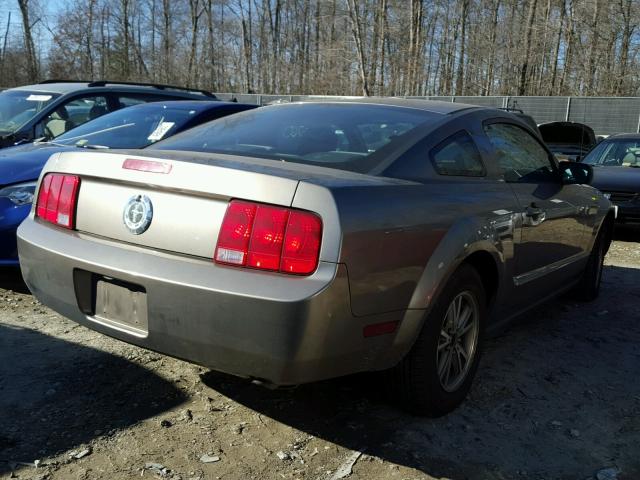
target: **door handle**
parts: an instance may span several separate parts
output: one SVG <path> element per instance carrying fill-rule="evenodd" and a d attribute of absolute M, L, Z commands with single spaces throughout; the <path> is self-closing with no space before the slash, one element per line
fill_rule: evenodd
<path fill-rule="evenodd" d="M 536 217 L 542 215 L 544 212 L 544 210 L 534 206 L 532 205 L 526 208 L 526 215 L 529 217 Z"/>
<path fill-rule="evenodd" d="M 532 203 L 526 208 L 525 213 L 527 220 L 527 224 L 533 226 L 539 225 L 546 220 L 546 214 L 545 210 L 539 207 L 534 203 Z"/>

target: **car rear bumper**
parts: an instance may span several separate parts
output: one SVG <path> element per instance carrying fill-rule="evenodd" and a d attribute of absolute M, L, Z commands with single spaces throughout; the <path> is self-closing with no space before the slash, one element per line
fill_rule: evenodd
<path fill-rule="evenodd" d="M 310 277 L 295 277 L 215 265 L 208 260 L 154 251 L 54 227 L 29 217 L 18 229 L 18 245 L 23 276 L 29 288 L 40 301 L 66 317 L 97 331 L 133 344 L 221 371 L 278 385 L 298 384 L 376 368 L 376 359 L 388 357 L 393 335 L 363 338 L 363 326 L 389 319 L 389 315 L 358 318 L 351 314 L 347 273 L 344 265 L 321 262 L 316 272 Z M 140 287 L 146 300 L 145 328 L 137 330 L 99 317 L 87 304 L 95 301 L 96 279 Z"/>

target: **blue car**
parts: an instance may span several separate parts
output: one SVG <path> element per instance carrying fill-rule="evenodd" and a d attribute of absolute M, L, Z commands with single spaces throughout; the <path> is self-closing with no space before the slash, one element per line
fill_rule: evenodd
<path fill-rule="evenodd" d="M 214 101 L 166 101 L 168 102 L 145 103 L 125 108 L 98 118 L 74 129 L 48 142 L 36 142 L 31 144 L 3 149 L 0 153 L 0 266 L 17 266 L 16 229 L 30 211 L 37 180 L 43 167 L 51 155 L 63 151 L 71 151 L 79 148 L 92 149 L 132 149 L 143 148 L 182 131 L 211 120 L 256 107 L 252 105 Z"/>

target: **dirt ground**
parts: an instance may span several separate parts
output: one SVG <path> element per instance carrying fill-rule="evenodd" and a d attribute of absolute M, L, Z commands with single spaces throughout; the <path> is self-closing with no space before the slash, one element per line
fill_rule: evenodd
<path fill-rule="evenodd" d="M 130 478 L 223 479 L 407 479 L 640 479 L 640 233 L 620 231 L 607 258 L 601 297 L 589 305 L 563 298 L 529 313 L 497 338 L 489 339 L 470 398 L 456 412 L 439 419 L 416 418 L 403 413 L 381 395 L 376 376 L 355 376 L 277 392 L 116 341 L 69 322 L 35 302 L 15 275 L 4 273 L 0 285 L 0 478 L 41 479 L 126 479 Z"/>

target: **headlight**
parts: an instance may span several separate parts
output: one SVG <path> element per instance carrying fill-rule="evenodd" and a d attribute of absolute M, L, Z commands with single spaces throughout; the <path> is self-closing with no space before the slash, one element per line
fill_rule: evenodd
<path fill-rule="evenodd" d="M 4 197 L 8 198 L 16 205 L 24 205 L 31 204 L 33 201 L 37 181 L 23 183 L 7 186 L 1 189 L 0 190 L 0 197 Z"/>

